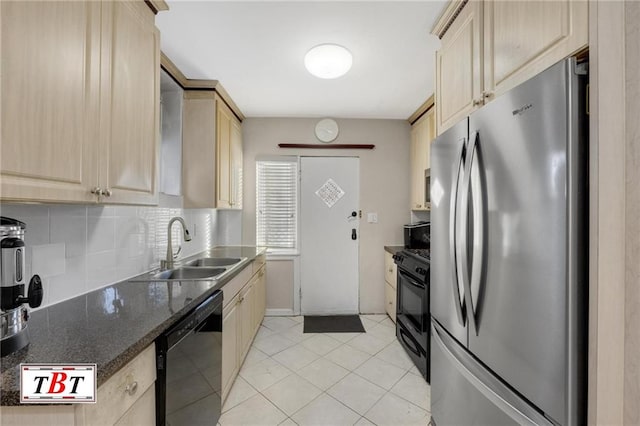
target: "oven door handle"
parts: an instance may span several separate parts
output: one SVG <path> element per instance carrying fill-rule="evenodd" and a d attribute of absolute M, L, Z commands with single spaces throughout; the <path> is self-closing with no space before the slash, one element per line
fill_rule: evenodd
<path fill-rule="evenodd" d="M 406 339 L 409 337 L 406 331 L 405 332 L 401 325 L 398 329 L 403 342 L 405 343 L 407 348 L 413 353 L 417 356 L 420 356 L 420 352 L 418 348 L 416 343 L 409 339 L 410 340 Z"/>
<path fill-rule="evenodd" d="M 452 284 L 453 296 L 456 314 L 459 322 L 461 326 L 465 327 L 465 317 L 464 294 L 458 278 L 462 278 L 458 266 L 459 254 L 458 256 L 457 237 L 456 232 L 458 219 L 457 208 L 458 203 L 460 182 L 463 177 L 463 164 L 466 154 L 466 138 L 462 138 L 462 147 L 459 155 L 456 175 L 451 197 L 450 210 L 452 213 L 449 226 L 449 246 L 450 250 L 449 257 L 451 262 Z"/>
<path fill-rule="evenodd" d="M 422 290 L 425 290 L 426 288 L 425 284 L 415 280 L 409 275 L 403 271 L 402 270 L 398 270 L 399 275 L 400 275 L 413 286 L 418 288 Z"/>

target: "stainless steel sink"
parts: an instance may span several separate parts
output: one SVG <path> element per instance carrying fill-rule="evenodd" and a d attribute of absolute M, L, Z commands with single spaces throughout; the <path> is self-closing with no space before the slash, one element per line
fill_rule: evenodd
<path fill-rule="evenodd" d="M 185 280 L 208 279 L 212 279 L 224 273 L 227 269 L 223 268 L 205 268 L 183 267 L 162 271 L 151 276 L 146 280 Z"/>
<path fill-rule="evenodd" d="M 238 263 L 243 259 L 239 258 L 216 258 L 206 257 L 208 258 L 203 258 L 192 261 L 187 263 L 186 266 L 197 267 L 212 267 L 229 266 Z"/>

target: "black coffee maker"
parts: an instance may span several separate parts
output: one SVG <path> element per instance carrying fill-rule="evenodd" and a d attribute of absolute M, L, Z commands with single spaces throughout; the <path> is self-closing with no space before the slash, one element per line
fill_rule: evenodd
<path fill-rule="evenodd" d="M 39 275 L 34 275 L 30 280 L 26 297 L 25 293 L 25 249 L 24 236 L 26 225 L 22 222 L 12 218 L 0 217 L 0 355 L 5 356 L 25 347 L 29 342 L 27 323 L 29 317 L 27 308 L 23 305 L 27 302 L 32 309 L 41 305 L 43 294 L 42 284 Z"/>

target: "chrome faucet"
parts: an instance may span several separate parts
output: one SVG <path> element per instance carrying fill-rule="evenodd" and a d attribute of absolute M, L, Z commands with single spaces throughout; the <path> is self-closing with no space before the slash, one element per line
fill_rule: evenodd
<path fill-rule="evenodd" d="M 172 244 L 172 232 L 171 232 L 173 223 L 177 221 L 182 225 L 183 231 L 183 238 L 185 242 L 191 241 L 191 237 L 188 230 L 185 222 L 183 218 L 179 217 L 173 217 L 168 224 L 168 238 L 166 259 L 160 262 L 161 269 L 171 269 L 174 264 L 174 259 L 178 254 L 181 249 L 180 247 L 178 251 L 174 256 Z"/>

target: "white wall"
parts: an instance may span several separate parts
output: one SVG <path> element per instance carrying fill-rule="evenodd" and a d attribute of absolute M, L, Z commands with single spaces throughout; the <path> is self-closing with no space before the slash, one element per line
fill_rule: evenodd
<path fill-rule="evenodd" d="M 364 313 L 384 313 L 384 261 L 383 246 L 403 243 L 402 225 L 409 222 L 410 162 L 410 125 L 404 120 L 337 119 L 341 131 L 335 143 L 375 144 L 375 150 L 338 150 L 278 149 L 278 143 L 316 143 L 314 128 L 318 118 L 248 118 L 243 123 L 244 177 L 243 244 L 255 245 L 255 156 L 268 155 L 342 156 L 356 156 L 360 158 L 360 197 L 363 216 L 360 226 L 360 311 Z M 370 224 L 365 221 L 367 212 L 378 212 L 378 224 Z"/>
<path fill-rule="evenodd" d="M 170 217 L 183 216 L 192 235 L 192 242 L 182 243 L 180 225 L 173 226 L 174 251 L 179 242 L 182 246 L 181 257 L 194 254 L 216 245 L 236 245 L 240 243 L 240 212 L 205 209 L 190 209 L 159 207 L 4 204 L 0 206 L 0 214 L 26 222 L 25 244 L 27 248 L 26 271 L 28 278 L 37 273 L 43 280 L 44 294 L 43 307 L 77 296 L 150 270 L 158 266 L 160 259 L 166 257 L 167 225 Z"/>

